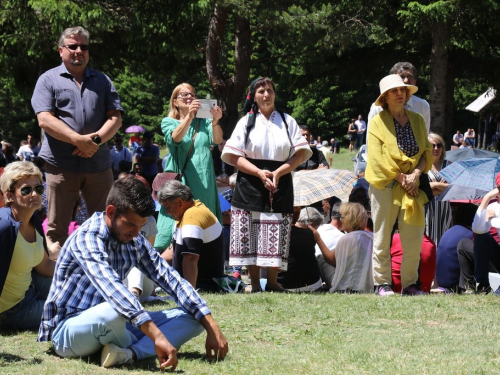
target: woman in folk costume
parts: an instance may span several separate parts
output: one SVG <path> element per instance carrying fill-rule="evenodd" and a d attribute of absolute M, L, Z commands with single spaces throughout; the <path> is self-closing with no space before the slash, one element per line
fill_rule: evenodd
<path fill-rule="evenodd" d="M 232 200 L 231 221 L 230 264 L 248 266 L 253 292 L 261 291 L 260 280 L 260 267 L 267 268 L 267 280 L 266 291 L 284 291 L 277 281 L 277 275 L 280 270 L 286 270 L 293 210 L 293 185 L 291 172 L 301 163 L 308 159 L 312 154 L 307 141 L 302 137 L 298 124 L 292 117 L 275 109 L 275 85 L 270 79 L 263 77 L 253 80 L 244 108 L 244 112 L 249 112 L 237 124 L 223 151 L 222 157 L 223 161 L 238 168 L 237 181 Z"/>
<path fill-rule="evenodd" d="M 412 295 L 427 294 L 418 288 L 417 284 L 421 247 L 425 224 L 424 215 L 424 204 L 428 202 L 427 194 L 419 188 L 419 178 L 422 173 L 427 173 L 432 166 L 431 145 L 428 139 L 424 119 L 420 114 L 405 109 L 404 105 L 418 89 L 416 86 L 406 84 L 398 74 L 385 76 L 380 82 L 380 94 L 375 103 L 385 109 L 372 119 L 368 131 L 368 157 L 365 178 L 370 184 L 370 194 L 372 217 L 374 226 L 373 259 L 373 268 L 374 284 L 378 295 L 385 296 L 394 294 L 391 288 L 391 258 L 390 253 L 391 233 L 397 219 L 399 223 L 399 230 L 403 246 L 403 255 L 401 267 L 402 295 Z"/>

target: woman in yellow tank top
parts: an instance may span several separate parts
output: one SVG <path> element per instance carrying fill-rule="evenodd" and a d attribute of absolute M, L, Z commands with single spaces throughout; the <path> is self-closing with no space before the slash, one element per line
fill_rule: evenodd
<path fill-rule="evenodd" d="M 42 194 L 44 190 L 41 171 L 32 163 L 27 161 L 9 163 L 0 178 L 0 189 L 3 193 L 5 200 L 5 207 L 0 208 L 0 242 L 2 246 L 2 261 L 0 265 L 0 326 L 18 329 L 38 328 L 41 319 L 44 303 L 49 291 L 55 265 L 55 261 L 49 258 L 47 248 L 40 221 L 35 212 L 42 204 Z"/>

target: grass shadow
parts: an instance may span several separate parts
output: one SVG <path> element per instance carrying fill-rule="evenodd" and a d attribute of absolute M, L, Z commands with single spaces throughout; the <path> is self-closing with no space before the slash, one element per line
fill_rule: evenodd
<path fill-rule="evenodd" d="M 0 329 L 0 337 L 2 336 L 7 337 L 11 336 L 15 336 L 19 335 L 23 333 L 32 333 L 36 331 L 32 329 L 11 329 L 7 327 L 3 327 L 1 328 Z"/>
<path fill-rule="evenodd" d="M 178 358 L 180 359 L 184 359 L 190 361 L 208 361 L 205 354 L 203 354 L 197 351 L 192 351 L 190 352 L 184 352 L 178 353 Z"/>
<path fill-rule="evenodd" d="M 20 362 L 26 360 L 23 357 L 16 355 L 10 353 L 0 352 L 0 362 L 5 363 L 11 363 Z"/>
<path fill-rule="evenodd" d="M 139 361 L 138 361 L 131 365 L 124 366 L 123 368 L 146 370 L 158 372 L 158 362 L 156 357 L 152 357 Z M 191 361 L 193 362 L 197 361 L 205 363 L 216 363 L 215 361 L 211 361 L 207 359 L 206 355 L 196 351 L 192 351 L 190 352 L 186 352 L 178 353 L 178 359 L 181 360 Z M 185 373 L 185 371 L 181 369 L 177 369 L 172 373 L 181 374 Z"/>
<path fill-rule="evenodd" d="M 154 356 L 149 358 L 137 361 L 133 364 L 121 366 L 125 369 L 139 369 L 157 372 L 159 368 L 157 358 L 158 357 Z M 205 363 L 211 363 L 216 361 L 208 360 L 205 354 L 195 351 L 191 351 L 189 352 L 184 352 L 178 353 L 178 360 L 183 359 L 189 361 L 199 361 Z M 100 350 L 98 352 L 89 356 L 78 358 L 73 358 L 76 360 L 80 360 L 93 365 L 100 367 Z M 17 362 L 24 361 L 24 358 L 7 353 L 0 353 L 0 363 L 3 359 L 3 363 Z M 52 345 L 44 353 L 58 357 Z M 184 371 L 179 369 L 173 372 L 176 373 L 184 373 Z M 42 361 L 34 359 L 33 361 Z"/>
<path fill-rule="evenodd" d="M 189 361 L 197 361 L 211 364 L 219 362 L 225 360 L 219 360 L 219 361 L 211 359 L 208 359 L 204 353 L 196 352 L 192 351 L 190 352 L 184 352 L 178 353 L 178 357 L 179 359 L 183 359 Z"/>
<path fill-rule="evenodd" d="M 156 356 L 152 357 L 138 361 L 130 365 L 125 366 L 122 368 L 126 368 L 131 370 L 134 369 L 140 369 L 143 371 L 149 371 L 157 373 L 159 369 L 159 364 Z M 178 369 L 175 371 L 171 373 L 183 374 L 186 371 Z"/>

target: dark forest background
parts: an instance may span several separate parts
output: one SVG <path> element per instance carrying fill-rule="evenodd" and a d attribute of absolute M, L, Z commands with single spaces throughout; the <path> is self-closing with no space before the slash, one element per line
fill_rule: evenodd
<path fill-rule="evenodd" d="M 192 83 L 201 98 L 208 94 L 218 99 L 224 111 L 222 126 L 228 138 L 238 119 L 249 83 L 257 76 L 269 76 L 277 84 L 277 106 L 291 114 L 301 124 L 309 125 L 314 135 L 344 137 L 350 118 L 361 114 L 366 118 L 371 104 L 379 94 L 378 84 L 395 62 L 410 61 L 417 67 L 418 95 L 429 101 L 432 113 L 431 130 L 440 134 L 449 142 L 457 129 L 477 128 L 478 114 L 466 111 L 465 107 L 490 87 L 500 87 L 500 44 L 499 1 L 489 0 L 410 1 L 402 0 L 320 0 L 187 0 L 182 2 L 170 0 L 120 1 L 0 0 L 0 127 L 5 139 L 17 147 L 28 132 L 41 133 L 29 101 L 39 74 L 61 63 L 56 43 L 63 29 L 77 25 L 85 26 L 90 31 L 90 66 L 107 74 L 114 82 L 126 110 L 123 128 L 136 123 L 158 133 L 156 140 L 162 142 L 160 121 L 167 113 L 168 101 L 173 88 L 182 81 Z M 499 103 L 495 100 L 485 111 L 496 111 Z"/>

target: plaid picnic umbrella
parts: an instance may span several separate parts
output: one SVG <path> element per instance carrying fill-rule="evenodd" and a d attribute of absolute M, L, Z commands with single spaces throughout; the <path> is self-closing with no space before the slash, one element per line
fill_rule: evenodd
<path fill-rule="evenodd" d="M 457 149 L 446 152 L 446 159 L 452 162 L 460 161 L 465 160 L 471 158 L 496 158 L 500 157 L 500 154 L 495 152 L 490 151 L 476 148 L 460 148 L 462 149 Z"/>
<path fill-rule="evenodd" d="M 353 172 L 347 170 L 327 169 L 319 169 L 315 170 L 305 170 L 294 173 L 293 179 L 294 189 L 294 206 L 305 206 L 333 196 L 343 195 L 351 191 L 357 178 Z"/>
<path fill-rule="evenodd" d="M 487 191 L 488 192 L 492 190 L 496 185 L 494 180 L 500 169 L 500 159 L 496 158 L 473 158 L 452 163 L 448 166 L 440 171 L 439 173 L 447 182 L 451 184 L 469 188 L 469 187 Z"/>

